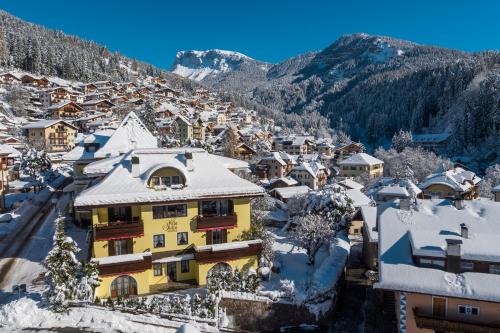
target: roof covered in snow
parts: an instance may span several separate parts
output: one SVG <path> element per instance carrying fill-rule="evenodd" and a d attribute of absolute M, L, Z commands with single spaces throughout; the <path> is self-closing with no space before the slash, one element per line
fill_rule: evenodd
<path fill-rule="evenodd" d="M 155 148 L 159 146 L 156 138 L 153 135 L 146 127 L 134 112 L 130 112 L 123 120 L 104 146 L 99 149 L 95 154 L 96 158 L 110 157 L 120 155 L 128 152 L 133 149 L 140 148 Z"/>
<path fill-rule="evenodd" d="M 7 155 L 7 157 L 11 157 L 13 158 L 20 157 L 22 154 L 16 149 L 13 146 L 5 144 L 0 144 L 0 154 L 3 155 Z"/>
<path fill-rule="evenodd" d="M 281 198 L 285 199 L 289 199 L 293 197 L 305 194 L 309 192 L 310 188 L 307 186 L 289 186 L 291 187 L 276 188 L 271 191 L 273 191 L 277 193 Z"/>
<path fill-rule="evenodd" d="M 500 263 L 500 252 L 498 248 L 498 240 L 500 236 L 500 224 L 498 220 L 500 213 L 500 204 L 490 200 L 483 199 L 467 201 L 463 209 L 457 209 L 450 200 L 442 199 L 440 200 L 418 200 L 418 210 L 399 210 L 397 202 L 387 202 L 384 207 L 379 207 L 379 220 L 380 282 L 375 286 L 379 288 L 488 301 L 500 302 L 500 289 L 493 287 L 500 284 L 500 275 L 475 272 L 466 272 L 459 274 L 450 273 L 440 269 L 420 267 L 415 265 L 412 254 L 430 256 L 444 259 L 446 252 L 446 239 L 461 240 L 461 259 Z M 461 237 L 461 224 L 467 225 L 469 237 Z"/>
<path fill-rule="evenodd" d="M 363 185 L 349 178 L 346 178 L 346 179 L 339 181 L 338 184 L 346 188 L 347 189 L 354 189 L 361 190 L 365 187 Z"/>
<path fill-rule="evenodd" d="M 59 119 L 49 119 L 45 120 L 40 120 L 36 122 L 30 123 L 26 125 L 23 126 L 22 129 L 32 129 L 47 128 L 53 125 L 61 122 L 69 126 L 74 127 L 74 126 L 67 122 Z"/>
<path fill-rule="evenodd" d="M 136 149 L 125 155 L 121 159 L 117 158 L 107 164 L 102 161 L 97 162 L 98 167 L 89 165 L 84 172 L 89 172 L 89 166 L 95 170 L 101 166 L 101 169 L 111 168 L 110 173 L 98 184 L 82 192 L 75 200 L 75 206 L 102 206 L 114 204 L 126 204 L 194 200 L 217 197 L 243 197 L 261 195 L 265 192 L 261 187 L 239 177 L 226 168 L 217 157 L 208 153 L 202 149 L 193 148 L 177 149 Z M 185 180 L 183 188 L 153 188 L 148 186 L 148 181 L 152 173 L 163 168 L 176 168 Z M 138 175 L 132 176 L 132 157 L 137 158 L 139 162 Z M 192 159 L 190 163 L 187 153 L 191 153 Z"/>
<path fill-rule="evenodd" d="M 89 144 L 95 144 L 99 146 L 99 147 L 103 147 L 115 131 L 112 129 L 104 129 L 102 130 L 98 130 L 91 134 L 87 135 L 84 139 L 79 142 L 79 144 L 70 151 L 63 155 L 63 160 L 67 161 L 88 160 L 93 160 L 96 151 L 85 149 L 85 146 Z"/>
<path fill-rule="evenodd" d="M 364 194 L 364 193 L 357 189 L 347 189 L 346 192 L 347 192 L 347 196 L 353 201 L 353 205 L 357 208 L 362 206 L 369 205 L 371 201 L 371 199 Z"/>
<path fill-rule="evenodd" d="M 481 178 L 477 176 L 474 172 L 464 169 L 460 167 L 456 167 L 452 169 L 444 172 L 438 173 L 433 174 L 427 177 L 425 181 L 418 185 L 420 188 L 425 189 L 430 186 L 436 184 L 445 185 L 451 187 L 455 191 L 462 192 L 466 192 L 472 189 L 472 187 L 480 182 Z"/>
<path fill-rule="evenodd" d="M 383 164 L 383 161 L 380 160 L 368 154 L 364 153 L 357 153 L 359 154 L 354 154 L 339 163 L 339 165 L 370 165 Z"/>

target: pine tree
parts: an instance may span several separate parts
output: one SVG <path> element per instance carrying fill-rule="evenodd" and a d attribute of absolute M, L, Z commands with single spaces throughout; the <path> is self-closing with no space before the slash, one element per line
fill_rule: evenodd
<path fill-rule="evenodd" d="M 237 153 L 237 147 L 239 139 L 236 127 L 232 126 L 231 126 L 226 129 L 226 131 L 224 136 L 223 145 L 223 150 L 224 156 L 231 157 L 236 157 Z"/>
<path fill-rule="evenodd" d="M 51 166 L 50 160 L 45 150 L 41 147 L 28 147 L 23 154 L 21 158 L 20 171 L 28 175 L 41 184 L 41 176 L 44 171 L 50 170 Z"/>
<path fill-rule="evenodd" d="M 76 254 L 79 250 L 76 243 L 69 237 L 66 236 L 64 230 L 64 219 L 60 217 L 55 220 L 56 228 L 53 240 L 53 247 L 44 261 L 44 265 L 47 270 L 45 275 L 48 286 L 44 293 L 44 296 L 52 310 L 58 312 L 66 311 L 69 302 L 74 295 L 77 284 L 77 280 L 76 276 L 80 267 L 80 263 L 76 258 Z"/>
<path fill-rule="evenodd" d="M 412 137 L 411 132 L 400 129 L 398 133 L 394 134 L 392 138 L 392 143 L 391 148 L 395 149 L 398 153 L 402 152 L 405 148 L 411 146 L 412 142 Z"/>

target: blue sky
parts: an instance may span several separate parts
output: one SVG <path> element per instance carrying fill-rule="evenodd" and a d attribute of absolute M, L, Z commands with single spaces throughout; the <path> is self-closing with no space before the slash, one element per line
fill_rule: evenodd
<path fill-rule="evenodd" d="M 208 49 L 215 48 L 239 51 L 259 60 L 277 62 L 306 51 L 319 50 L 331 44 L 341 35 L 358 32 L 383 35 L 410 40 L 415 42 L 472 51 L 500 48 L 500 1 L 425 0 L 409 1 L 360 0 L 356 1 L 318 0 L 299 1 L 271 0 L 212 0 L 208 1 L 190 0 L 175 1 L 133 0 L 87 0 L 83 1 L 39 0 L 0 0 L 0 8 L 25 20 L 86 38 L 94 40 L 128 56 L 149 62 L 163 68 L 169 68 L 177 51 L 189 49 Z"/>

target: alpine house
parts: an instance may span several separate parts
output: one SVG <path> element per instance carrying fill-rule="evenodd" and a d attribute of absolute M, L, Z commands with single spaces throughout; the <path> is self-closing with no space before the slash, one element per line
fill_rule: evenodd
<path fill-rule="evenodd" d="M 227 163 L 201 149 L 191 148 L 157 149 L 135 149 L 124 155 L 93 163 L 86 167 L 88 172 L 107 174 L 99 183 L 81 192 L 75 199 L 75 209 L 91 211 L 93 230 L 92 257 L 97 262 L 102 282 L 95 292 L 98 297 L 113 297 L 152 293 L 172 289 L 206 284 L 206 276 L 210 269 L 238 268 L 243 271 L 256 267 L 262 247 L 261 240 L 243 240 L 243 232 L 250 229 L 250 201 L 252 197 L 261 196 L 265 192 L 260 187 L 239 177 L 230 171 Z"/>

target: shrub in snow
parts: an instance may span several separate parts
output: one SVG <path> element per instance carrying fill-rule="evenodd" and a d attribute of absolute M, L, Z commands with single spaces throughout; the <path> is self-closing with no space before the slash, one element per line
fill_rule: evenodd
<path fill-rule="evenodd" d="M 479 190 L 480 196 L 489 198 L 493 198 L 492 188 L 500 184 L 500 166 L 498 163 L 487 168 L 483 180 L 479 184 Z"/>
<path fill-rule="evenodd" d="M 69 237 L 65 236 L 64 229 L 64 219 L 60 217 L 55 220 L 56 229 L 53 239 L 53 248 L 48 254 L 43 264 L 47 270 L 45 277 L 48 285 L 44 293 L 44 297 L 48 303 L 51 309 L 57 312 L 61 312 L 66 310 L 68 306 L 68 302 L 73 299 L 78 283 L 77 278 L 77 274 L 80 268 L 80 264 L 75 255 L 79 250 L 76 243 Z"/>
<path fill-rule="evenodd" d="M 236 268 L 233 275 L 230 288 L 231 291 L 241 291 L 245 289 L 245 285 L 244 282 L 245 282 L 239 268 Z"/>
<path fill-rule="evenodd" d="M 192 315 L 202 317 L 202 299 L 198 293 L 195 293 L 192 304 L 191 309 L 191 311 Z"/>
<path fill-rule="evenodd" d="M 171 312 L 171 303 L 172 305 L 170 298 L 167 296 L 166 296 L 162 299 L 161 304 L 161 312 L 167 312 L 165 313 Z"/>
<path fill-rule="evenodd" d="M 191 316 L 192 312 L 191 305 L 191 297 L 188 293 L 181 301 L 181 312 L 182 314 L 187 316 Z"/>
<path fill-rule="evenodd" d="M 375 152 L 376 157 L 384 161 L 384 175 L 398 179 L 407 178 L 416 183 L 424 181 L 427 176 L 438 171 L 440 169 L 446 169 L 451 165 L 451 161 L 436 155 L 435 153 L 425 150 L 420 147 L 414 148 L 410 147 L 406 147 L 403 151 L 399 152 L 394 149 L 385 150 L 384 148 L 378 148 Z"/>
<path fill-rule="evenodd" d="M 51 162 L 45 150 L 41 147 L 27 147 L 23 154 L 21 158 L 20 168 L 20 172 L 28 175 L 36 181 L 41 184 L 43 179 L 41 177 L 44 172 L 51 169 Z"/>
<path fill-rule="evenodd" d="M 101 281 L 98 275 L 98 267 L 97 263 L 93 262 L 82 261 L 81 266 L 80 277 L 77 283 L 73 297 L 76 300 L 88 302 L 92 302 L 94 292 L 95 288 L 99 286 Z"/>
<path fill-rule="evenodd" d="M 176 314 L 183 314 L 182 304 L 180 299 L 177 295 L 172 298 L 172 300 L 170 312 Z"/>
<path fill-rule="evenodd" d="M 280 280 L 280 293 L 282 298 L 287 298 L 293 300 L 295 296 L 295 285 L 293 281 L 286 279 L 282 280 Z"/>
<path fill-rule="evenodd" d="M 260 281 L 256 273 L 254 271 L 253 274 L 247 274 L 246 277 L 245 283 L 245 287 L 244 291 L 251 293 L 256 293 L 260 283 Z"/>

